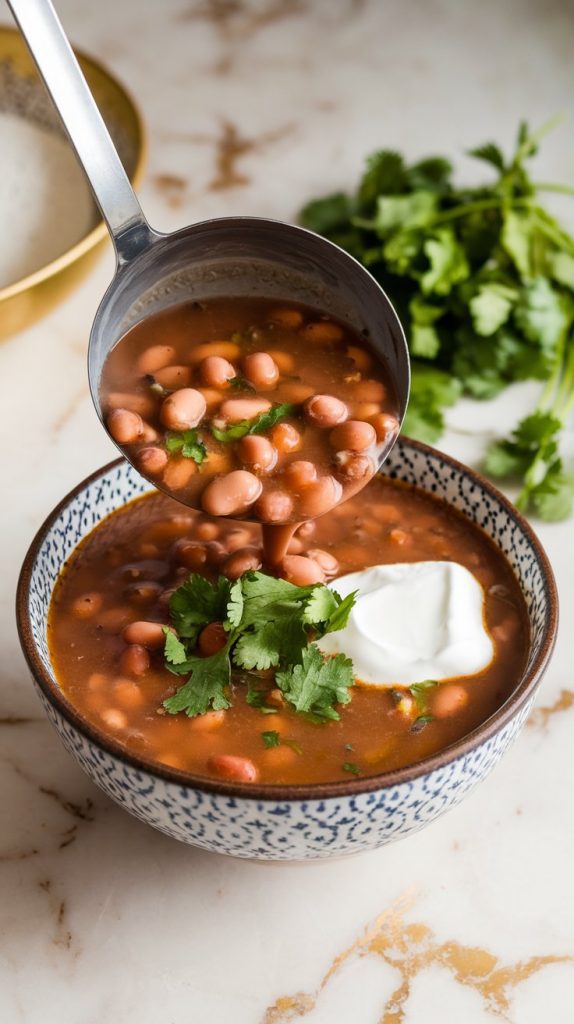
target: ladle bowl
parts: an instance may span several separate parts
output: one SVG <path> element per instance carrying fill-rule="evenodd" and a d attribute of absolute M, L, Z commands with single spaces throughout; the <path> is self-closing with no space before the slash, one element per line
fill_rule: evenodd
<path fill-rule="evenodd" d="M 8 0 L 90 183 L 116 249 L 116 271 L 97 312 L 90 335 L 88 358 L 90 390 L 98 414 L 105 427 L 100 400 L 100 378 L 107 355 L 128 329 L 149 316 L 183 301 L 240 296 L 300 301 L 335 316 L 363 334 L 383 365 L 396 395 L 398 419 L 402 422 L 407 405 L 410 379 L 408 350 L 401 324 L 385 292 L 363 266 L 337 246 L 304 229 L 274 220 L 240 217 L 216 219 L 192 225 L 168 235 L 153 230 L 147 222 L 55 12 L 49 0 Z M 387 457 L 396 436 L 379 455 L 379 464 Z"/>

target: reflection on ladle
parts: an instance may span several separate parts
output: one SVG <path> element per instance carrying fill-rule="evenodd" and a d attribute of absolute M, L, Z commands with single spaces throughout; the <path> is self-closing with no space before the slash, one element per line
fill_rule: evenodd
<path fill-rule="evenodd" d="M 408 400 L 409 366 L 407 346 L 398 318 L 382 289 L 362 266 L 335 245 L 298 227 L 265 219 L 237 217 L 212 220 L 187 227 L 167 236 L 149 227 L 61 26 L 49 0 L 8 0 L 90 183 L 113 240 L 117 258 L 115 275 L 98 309 L 90 334 L 88 368 L 92 397 L 100 419 L 106 425 L 100 390 L 103 368 L 109 354 L 126 332 L 152 315 L 167 311 L 183 302 L 220 299 L 231 295 L 244 298 L 266 298 L 278 303 L 301 303 L 311 306 L 368 338 L 370 348 L 380 361 L 395 397 L 397 425 L 402 421 Z M 277 564 L 297 523 L 264 524 L 269 562 Z M 396 431 L 386 444 L 378 446 L 376 461 L 381 464 L 396 439 Z"/>

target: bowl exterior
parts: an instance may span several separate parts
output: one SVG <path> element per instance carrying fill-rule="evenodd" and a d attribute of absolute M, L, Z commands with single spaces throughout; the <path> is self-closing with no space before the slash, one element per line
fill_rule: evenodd
<path fill-rule="evenodd" d="M 126 763 L 83 734 L 58 711 L 40 690 L 40 697 L 49 718 L 69 752 L 97 786 L 124 809 L 145 823 L 176 839 L 208 851 L 246 859 L 298 861 L 343 856 L 375 849 L 419 830 L 459 803 L 479 782 L 488 776 L 519 732 L 530 710 L 532 700 L 497 734 L 467 754 L 412 781 L 353 796 L 342 796 L 312 800 L 258 800 L 203 791 L 185 784 L 173 783 Z"/>
<path fill-rule="evenodd" d="M 487 776 L 520 730 L 530 710 L 541 674 L 550 655 L 556 627 L 552 574 L 533 535 L 502 497 L 463 467 L 428 447 L 400 438 L 383 468 L 387 475 L 410 482 L 446 500 L 485 530 L 505 553 L 521 585 L 527 604 L 531 630 L 531 651 L 524 678 L 515 695 L 486 725 L 448 751 L 393 777 L 358 780 L 305 793 L 245 792 L 246 788 L 194 782 L 169 769 L 147 765 L 123 752 L 112 740 L 84 722 L 62 694 L 51 669 L 46 626 L 51 595 L 61 567 L 79 543 L 102 519 L 134 498 L 154 489 L 123 459 L 95 474 L 62 503 L 37 537 L 22 575 L 19 591 L 19 625 L 23 646 L 45 709 L 69 751 L 97 785 L 124 808 L 146 823 L 180 840 L 205 849 L 240 857 L 282 860 L 329 857 L 371 849 L 416 831 L 459 802 L 479 781 Z"/>

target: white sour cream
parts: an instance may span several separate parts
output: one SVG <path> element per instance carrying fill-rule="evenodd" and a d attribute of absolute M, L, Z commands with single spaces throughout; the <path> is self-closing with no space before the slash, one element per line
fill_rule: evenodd
<path fill-rule="evenodd" d="M 493 644 L 484 624 L 484 592 L 478 580 L 463 565 L 448 561 L 423 562 L 380 565 L 336 579 L 331 586 L 343 597 L 354 591 L 359 591 L 346 628 L 320 639 L 319 645 L 326 654 L 344 653 L 353 660 L 356 677 L 364 683 L 375 686 L 408 685 L 430 679 L 438 680 L 475 674 L 486 668 L 493 658 Z"/>

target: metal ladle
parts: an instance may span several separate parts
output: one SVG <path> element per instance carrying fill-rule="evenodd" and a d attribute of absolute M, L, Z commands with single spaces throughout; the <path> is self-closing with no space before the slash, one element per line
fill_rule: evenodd
<path fill-rule="evenodd" d="M 336 245 L 305 229 L 273 220 L 237 216 L 204 221 L 168 234 L 157 232 L 149 226 L 50 0 L 7 0 L 85 172 L 111 236 L 116 252 L 116 272 L 99 306 L 90 333 L 88 356 L 89 384 L 94 405 L 104 426 L 99 390 L 101 371 L 108 353 L 129 328 L 150 315 L 183 301 L 236 296 L 261 297 L 306 303 L 339 318 L 364 335 L 385 367 L 397 393 L 399 421 L 403 419 L 408 399 L 410 376 L 408 351 L 401 324 L 387 296 L 367 270 Z M 381 464 L 395 441 L 394 437 L 378 459 Z"/>

